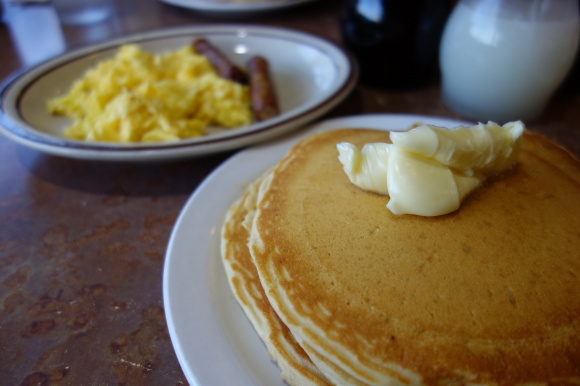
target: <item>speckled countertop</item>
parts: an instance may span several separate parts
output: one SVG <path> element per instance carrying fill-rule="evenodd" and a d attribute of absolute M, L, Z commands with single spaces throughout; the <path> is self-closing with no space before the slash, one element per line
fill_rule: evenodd
<path fill-rule="evenodd" d="M 162 298 L 162 279 L 165 249 L 175 221 L 187 199 L 208 174 L 234 152 L 230 152 L 194 159 L 153 164 L 81 161 L 46 155 L 17 145 L 0 136 L 0 385 L 113 385 L 118 384 L 157 385 L 188 384 L 174 352 L 167 329 Z M 155 0 L 140 0 L 137 7 L 129 0 L 115 0 L 116 15 L 106 23 L 85 27 L 62 27 L 50 22 L 42 28 L 60 28 L 67 49 L 130 33 L 169 26 L 209 23 L 247 23 L 289 27 L 319 35 L 340 44 L 338 24 L 339 3 L 331 1 L 314 2 L 285 12 L 226 19 L 205 15 L 171 6 Z M 421 114 L 459 118 L 441 103 L 439 84 L 435 79 L 425 87 L 411 91 L 389 92 L 358 86 L 350 96 L 327 116 L 382 112 Z M 54 54 L 46 41 L 19 39 L 18 27 L 24 13 L 43 13 L 51 6 L 46 4 L 17 5 L 5 3 L 4 21 L 0 26 L 0 44 L 3 48 L 0 72 L 2 78 L 40 58 L 30 55 Z M 543 133 L 578 155 L 580 151 L 580 98 L 578 94 L 559 93 L 540 118 L 529 125 L 530 129 Z"/>

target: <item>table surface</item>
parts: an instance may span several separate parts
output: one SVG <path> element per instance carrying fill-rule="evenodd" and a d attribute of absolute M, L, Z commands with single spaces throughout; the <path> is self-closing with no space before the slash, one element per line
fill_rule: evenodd
<path fill-rule="evenodd" d="M 155 164 L 96 162 L 68 159 L 47 155 L 19 146 L 0 135 L 0 384 L 150 384 L 155 385 L 188 384 L 174 352 L 167 329 L 162 298 L 162 278 L 165 249 L 175 221 L 187 199 L 211 171 L 232 155 L 234 151 L 193 159 Z M 341 45 L 339 26 L 340 2 L 329 0 L 311 2 L 279 12 L 228 16 L 202 13 L 153 0 L 114 0 L 115 15 L 107 21 L 82 27 L 62 26 L 49 3 L 18 4 L 4 0 L 3 21 L 0 25 L 0 45 L 2 49 L 0 80 L 22 68 L 64 51 L 127 34 L 173 26 L 213 24 L 252 24 L 287 27 L 320 36 Z M 378 90 L 359 85 L 345 101 L 321 119 L 361 113 L 407 113 L 459 118 L 442 103 L 438 79 L 435 75 L 425 87 L 407 91 Z M 580 97 L 578 93 L 559 92 L 536 122 L 528 122 L 528 128 L 546 135 L 576 154 L 580 154 Z"/>

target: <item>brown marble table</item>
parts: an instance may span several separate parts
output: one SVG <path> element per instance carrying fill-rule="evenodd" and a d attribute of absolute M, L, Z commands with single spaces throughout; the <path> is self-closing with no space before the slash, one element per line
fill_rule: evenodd
<path fill-rule="evenodd" d="M 187 384 L 174 352 L 167 329 L 162 299 L 162 276 L 165 250 L 173 225 L 185 201 L 212 170 L 235 152 L 228 152 L 200 158 L 156 164 L 81 161 L 47 155 L 19 146 L 0 136 L 0 385 L 80 385 L 145 384 L 158 385 Z M 126 34 L 171 26 L 217 23 L 243 23 L 287 27 L 319 35 L 340 45 L 339 20 L 340 2 L 321 0 L 279 12 L 227 17 L 199 13 L 153 0 L 114 0 L 115 14 L 108 21 L 82 27 L 60 25 L 50 4 L 17 4 L 4 0 L 3 22 L 0 26 L 0 78 L 63 51 Z M 360 86 L 338 107 L 324 117 L 376 112 L 421 114 L 460 118 L 445 107 L 441 100 L 436 76 L 427 86 L 411 91 L 383 91 Z M 540 119 L 528 124 L 529 129 L 542 133 L 580 155 L 580 98 L 579 94 L 559 92 Z"/>

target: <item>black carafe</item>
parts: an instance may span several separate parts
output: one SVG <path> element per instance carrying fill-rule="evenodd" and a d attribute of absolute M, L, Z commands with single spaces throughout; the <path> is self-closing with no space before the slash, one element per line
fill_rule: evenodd
<path fill-rule="evenodd" d="M 347 0 L 341 16 L 342 41 L 358 60 L 361 72 L 361 82 L 370 86 L 389 89 L 404 89 L 420 87 L 426 83 L 435 72 L 441 35 L 452 6 L 451 0 Z"/>

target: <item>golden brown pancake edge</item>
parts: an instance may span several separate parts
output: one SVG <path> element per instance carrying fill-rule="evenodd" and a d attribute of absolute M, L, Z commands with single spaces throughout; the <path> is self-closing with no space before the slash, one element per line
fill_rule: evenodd
<path fill-rule="evenodd" d="M 345 129 L 313 135 L 297 145 L 276 169 L 270 185 L 261 198 L 252 230 L 252 254 L 270 302 L 303 346 L 312 347 L 325 358 L 364 382 L 399 381 L 405 383 L 445 381 L 506 384 L 579 379 L 580 262 L 577 255 L 580 250 L 580 212 L 577 204 L 580 182 L 578 160 L 540 135 L 526 132 L 518 163 L 512 171 L 473 194 L 456 213 L 433 218 L 392 215 L 385 207 L 388 197 L 362 191 L 350 183 L 336 158 L 336 143 L 346 141 L 361 145 L 368 142 L 385 141 L 385 132 Z"/>
<path fill-rule="evenodd" d="M 294 339 L 287 327 L 281 321 L 270 305 L 261 286 L 256 270 L 247 247 L 248 235 L 247 222 L 251 221 L 259 185 L 263 176 L 248 186 L 242 196 L 231 205 L 226 214 L 221 236 L 221 258 L 232 290 L 238 302 L 267 348 L 270 356 L 277 364 L 281 370 L 281 377 L 291 385 L 328 385 L 329 383 L 310 360 L 306 353 Z"/>

